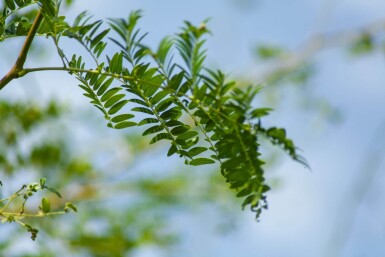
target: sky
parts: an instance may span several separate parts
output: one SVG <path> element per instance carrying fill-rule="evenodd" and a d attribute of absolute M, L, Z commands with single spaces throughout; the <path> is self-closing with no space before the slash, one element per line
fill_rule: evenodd
<path fill-rule="evenodd" d="M 187 241 L 181 245 L 179 251 L 188 257 L 198 256 L 325 257 L 385 256 L 385 238 L 384 155 L 385 135 L 383 111 L 385 107 L 385 72 L 384 53 L 373 54 L 354 59 L 338 47 L 320 52 L 315 56 L 317 72 L 308 85 L 313 93 L 329 102 L 341 112 L 341 121 L 336 124 L 327 121 L 315 122 L 318 111 L 301 111 L 296 102 L 292 100 L 276 109 L 268 121 L 286 128 L 290 136 L 302 150 L 311 167 L 311 172 L 285 157 L 273 174 L 282 180 L 282 185 L 269 193 L 269 210 L 263 213 L 261 221 L 257 223 L 249 212 L 241 212 L 239 229 L 224 237 L 213 237 L 206 219 L 196 219 L 185 227 Z M 258 63 L 252 53 L 256 43 L 266 43 L 283 46 L 288 49 L 295 49 L 314 34 L 362 27 L 376 20 L 384 20 L 385 0 L 361 0 L 295 0 L 289 1 L 269 0 L 214 0 L 208 1 L 166 0 L 162 1 L 146 0 L 114 0 L 112 5 L 100 0 L 88 1 L 77 0 L 68 17 L 86 9 L 97 18 L 116 17 L 126 17 L 131 10 L 142 9 L 144 13 L 140 28 L 150 32 L 147 42 L 154 47 L 164 35 L 173 35 L 181 27 L 184 19 L 197 23 L 211 17 L 209 24 L 212 34 L 207 43 L 209 65 L 222 69 L 234 77 L 244 75 L 257 74 L 263 63 Z M 56 77 L 55 89 L 41 91 L 47 97 L 70 98 L 80 106 L 86 102 L 72 81 L 58 79 L 59 75 L 51 73 L 46 79 L 36 78 L 36 84 L 43 85 Z M 148 249 L 135 253 L 139 257 L 159 256 L 155 250 Z M 10 96 L 16 92 L 7 87 L 3 93 Z M 18 94 L 28 94 L 36 89 L 24 89 Z M 255 76 L 256 83 L 264 83 Z M 15 83 L 26 84 L 21 80 Z"/>

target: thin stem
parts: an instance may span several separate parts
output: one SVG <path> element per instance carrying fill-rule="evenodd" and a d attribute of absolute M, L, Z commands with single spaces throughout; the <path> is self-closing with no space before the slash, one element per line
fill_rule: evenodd
<path fill-rule="evenodd" d="M 58 211 L 56 212 L 51 212 L 45 213 L 41 212 L 37 213 L 22 213 L 4 212 L 0 212 L 0 215 L 5 216 L 14 216 L 20 218 L 29 217 L 33 217 L 37 218 L 38 217 L 42 217 L 54 215 L 60 215 L 68 213 L 64 211 Z"/>
<path fill-rule="evenodd" d="M 117 79 L 122 79 L 126 80 L 135 81 L 148 84 L 165 90 L 172 90 L 165 86 L 159 85 L 155 83 L 137 78 L 132 76 L 116 74 L 115 73 L 103 72 L 99 70 L 95 70 L 83 69 L 67 67 L 40 67 L 36 68 L 29 68 L 21 70 L 22 76 L 32 72 L 47 71 L 64 71 L 76 73 L 87 73 L 103 75 L 116 78 Z M 194 102 L 202 106 L 202 103 L 197 99 L 191 96 L 185 95 L 173 90 L 173 92 L 177 94 L 177 96 L 185 97 Z M 210 111 L 213 111 L 224 118 L 232 122 L 237 123 L 237 121 L 229 117 L 215 108 L 210 109 Z"/>
<path fill-rule="evenodd" d="M 27 36 L 23 46 L 15 63 L 11 70 L 0 80 L 0 90 L 1 90 L 11 81 L 16 78 L 23 76 L 23 67 L 27 57 L 27 55 L 31 46 L 32 42 L 37 31 L 39 26 L 43 19 L 42 11 L 40 10 L 39 10 L 30 30 Z"/>

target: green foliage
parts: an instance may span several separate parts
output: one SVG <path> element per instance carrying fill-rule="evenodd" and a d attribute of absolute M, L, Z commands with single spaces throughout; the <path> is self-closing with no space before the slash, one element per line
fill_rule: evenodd
<path fill-rule="evenodd" d="M 255 50 L 256 54 L 259 58 L 263 60 L 267 60 L 275 58 L 281 56 L 285 51 L 281 48 L 275 46 L 267 45 L 258 45 Z"/>
<path fill-rule="evenodd" d="M 266 116 L 271 109 L 251 106 L 259 90 L 259 87 L 251 86 L 242 91 L 220 71 L 212 70 L 205 66 L 206 51 L 204 45 L 208 31 L 204 21 L 199 27 L 186 21 L 180 33 L 173 37 L 165 37 L 155 52 L 144 44 L 145 35 L 137 27 L 141 15 L 141 11 L 133 11 L 127 19 L 110 19 L 107 25 L 102 20 L 92 21 L 92 17 L 84 13 L 79 14 L 72 26 L 59 13 L 60 2 L 52 0 L 34 1 L 42 11 L 44 18 L 38 31 L 39 34 L 52 38 L 64 67 L 23 69 L 19 74 L 24 74 L 44 70 L 58 70 L 65 71 L 77 78 L 84 93 L 93 105 L 102 112 L 107 122 L 107 126 L 116 129 L 122 129 L 135 126 L 144 126 L 143 136 L 148 136 L 150 145 L 164 140 L 169 143 L 168 157 L 176 154 L 183 158 L 186 165 L 204 165 L 218 163 L 222 174 L 230 186 L 243 201 L 242 207 L 250 206 L 258 218 L 262 210 L 267 208 L 266 193 L 270 188 L 266 185 L 260 150 L 259 136 L 267 136 L 275 144 L 280 145 L 293 159 L 303 162 L 291 140 L 287 139 L 284 130 L 276 129 L 266 129 L 262 126 L 261 117 Z M 92 66 L 77 52 L 70 59 L 60 47 L 60 40 L 63 36 L 74 39 L 81 44 L 94 61 Z M 26 20 L 11 24 L 2 23 L 6 32 L 2 37 L 3 41 L 12 36 L 26 35 L 32 25 Z M 32 159 L 36 162 L 43 153 L 60 156 L 60 149 L 42 148 L 32 152 Z M 106 55 L 107 38 L 120 49 L 112 55 Z M 12 13 L 6 10 L 14 10 L 13 1 L 9 0 L 2 17 L 3 21 Z M 49 212 L 50 208 L 49 200 L 43 198 L 41 208 L 43 213 Z M 65 211 L 77 209 L 72 206 L 66 205 Z M 174 62 L 172 56 L 181 59 L 183 63 Z M 24 1 L 19 8 L 32 2 Z"/>
<path fill-rule="evenodd" d="M 25 207 L 28 200 L 32 197 L 39 191 L 46 189 L 54 193 L 61 198 L 60 193 L 55 189 L 46 185 L 46 179 L 42 178 L 38 183 L 32 183 L 27 185 L 23 185 L 20 189 L 10 196 L 5 198 L 0 199 L 1 208 L 0 209 L 0 217 L 2 217 L 1 222 L 4 223 L 12 223 L 14 222 L 19 224 L 27 229 L 27 231 L 31 233 L 31 239 L 34 240 L 36 239 L 38 233 L 38 229 L 34 228 L 30 225 L 21 221 L 24 219 L 29 218 L 35 218 L 44 217 L 50 215 L 54 215 L 63 214 L 69 211 L 69 210 L 76 211 L 76 207 L 71 203 L 69 202 L 65 204 L 64 211 L 51 212 L 51 204 L 49 199 L 43 197 L 41 200 L 41 205 L 39 206 L 40 212 L 34 213 L 25 213 Z"/>
<path fill-rule="evenodd" d="M 350 52 L 354 55 L 360 55 L 370 53 L 374 50 L 375 46 L 374 40 L 371 35 L 367 33 L 363 33 L 351 46 L 350 48 Z"/>

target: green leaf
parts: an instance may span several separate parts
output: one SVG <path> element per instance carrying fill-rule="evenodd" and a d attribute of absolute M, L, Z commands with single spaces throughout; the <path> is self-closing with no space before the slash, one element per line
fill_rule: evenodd
<path fill-rule="evenodd" d="M 91 40 L 91 48 L 95 47 L 109 32 L 110 29 L 107 29 L 103 31 L 96 36 Z"/>
<path fill-rule="evenodd" d="M 215 163 L 215 161 L 211 159 L 205 158 L 198 158 L 196 159 L 195 159 L 189 162 L 190 165 L 197 166 L 202 165 L 211 164 Z"/>
<path fill-rule="evenodd" d="M 202 153 L 206 151 L 208 149 L 205 147 L 195 147 L 191 149 L 187 152 L 187 155 L 192 158 L 193 157 Z"/>
<path fill-rule="evenodd" d="M 73 203 L 69 202 L 68 201 L 65 205 L 64 210 L 66 212 L 68 212 L 72 210 L 72 211 L 77 212 L 77 208 Z"/>
<path fill-rule="evenodd" d="M 150 142 L 150 144 L 153 144 L 159 141 L 165 139 L 170 140 L 174 139 L 167 133 L 161 133 L 157 135 L 153 138 L 152 139 Z"/>
<path fill-rule="evenodd" d="M 161 64 L 164 64 L 167 56 L 173 44 L 173 40 L 168 37 L 167 37 L 163 39 L 162 40 L 160 43 L 156 54 Z"/>
<path fill-rule="evenodd" d="M 153 123 L 157 123 L 160 121 L 154 118 L 146 118 L 144 119 L 138 123 L 138 126 L 140 126 Z"/>
<path fill-rule="evenodd" d="M 258 109 L 254 109 L 251 113 L 251 118 L 260 118 L 269 114 L 270 110 L 271 111 L 273 110 L 270 108 L 256 108 Z"/>
<path fill-rule="evenodd" d="M 43 190 L 45 188 L 45 184 L 47 180 L 46 178 L 40 178 L 39 183 L 40 181 L 40 186 Z"/>
<path fill-rule="evenodd" d="M 120 88 L 114 87 L 116 88 L 112 88 L 110 89 L 104 94 L 103 95 L 100 100 L 102 101 L 100 102 L 104 102 L 106 101 L 111 97 L 121 90 L 121 88 Z"/>
<path fill-rule="evenodd" d="M 170 81 L 168 87 L 169 87 L 174 90 L 178 90 L 178 89 L 182 83 L 185 73 L 184 71 L 181 72 L 173 76 Z"/>
<path fill-rule="evenodd" d="M 38 3 L 39 1 L 41 5 L 43 10 L 47 15 L 51 17 L 55 17 L 56 15 L 56 9 L 52 0 L 39 0 Z"/>
<path fill-rule="evenodd" d="M 153 96 L 150 100 L 150 102 L 152 105 L 156 105 L 160 101 L 166 97 L 169 93 L 164 90 L 163 90 L 161 91 L 160 91 Z"/>
<path fill-rule="evenodd" d="M 117 103 L 113 106 L 111 108 L 108 112 L 109 115 L 112 115 L 118 112 L 128 101 L 129 100 L 123 100 Z"/>
<path fill-rule="evenodd" d="M 251 194 L 252 192 L 251 188 L 248 187 L 238 192 L 236 196 L 239 197 L 243 197 Z"/>
<path fill-rule="evenodd" d="M 168 127 L 170 127 L 181 126 L 185 124 L 177 120 L 169 120 L 171 121 L 168 121 L 164 124 Z"/>
<path fill-rule="evenodd" d="M 132 111 L 145 113 L 148 114 L 154 115 L 154 113 L 150 109 L 142 107 L 135 107 L 131 109 Z"/>
<path fill-rule="evenodd" d="M 105 104 L 105 108 L 109 108 L 110 107 L 116 103 L 120 100 L 126 95 L 123 94 L 118 94 L 113 96 L 108 100 L 107 100 Z"/>
<path fill-rule="evenodd" d="M 122 122 L 121 122 L 115 125 L 114 128 L 117 129 L 121 129 L 134 126 L 138 125 L 134 122 L 130 122 L 124 121 Z"/>
<path fill-rule="evenodd" d="M 120 114 L 122 115 L 118 115 L 112 118 L 111 121 L 115 123 L 116 123 L 130 119 L 135 117 L 134 115 L 130 114 Z"/>
<path fill-rule="evenodd" d="M 60 193 L 54 188 L 49 187 L 45 186 L 44 189 L 47 189 L 53 193 L 55 193 L 60 199 L 62 197 Z"/>
<path fill-rule="evenodd" d="M 183 126 L 178 126 L 173 128 L 170 132 L 171 132 L 171 134 L 175 135 L 179 135 L 189 130 L 190 130 L 191 127 L 187 125 L 181 125 Z"/>
<path fill-rule="evenodd" d="M 104 82 L 102 86 L 98 89 L 97 94 L 99 96 L 103 95 L 104 93 L 112 83 L 114 79 L 112 76 L 111 78 L 110 78 L 106 81 Z"/>
<path fill-rule="evenodd" d="M 174 144 L 172 145 L 171 146 L 168 151 L 167 155 L 168 157 L 172 155 L 178 151 L 178 149 Z"/>
<path fill-rule="evenodd" d="M 189 131 L 188 131 L 178 136 L 177 136 L 176 140 L 186 141 L 187 140 L 197 136 L 198 134 L 198 132 L 191 130 Z"/>
<path fill-rule="evenodd" d="M 5 0 L 5 2 L 9 9 L 14 10 L 16 7 L 15 2 L 12 0 Z"/>
<path fill-rule="evenodd" d="M 123 58 L 123 54 L 121 53 L 116 53 L 113 57 L 110 62 L 110 68 L 109 66 L 110 72 L 115 73 L 120 73 L 122 70 Z"/>
<path fill-rule="evenodd" d="M 182 114 L 182 110 L 181 112 L 180 107 L 175 107 L 173 108 L 168 110 L 164 112 L 160 115 L 160 119 L 161 118 L 165 120 L 175 120 L 179 118 Z"/>
<path fill-rule="evenodd" d="M 128 101 L 133 102 L 139 104 L 146 107 L 150 107 L 151 106 L 144 101 L 139 99 L 131 99 Z"/>
<path fill-rule="evenodd" d="M 151 127 L 144 131 L 142 135 L 144 136 L 147 135 L 158 132 L 162 131 L 165 128 L 161 125 L 158 125 Z"/>
<path fill-rule="evenodd" d="M 172 104 L 173 100 L 173 98 L 171 97 L 169 98 L 168 98 L 162 101 L 157 105 L 155 109 L 157 112 L 161 112 L 165 110 Z"/>
<path fill-rule="evenodd" d="M 40 208 L 43 213 L 47 213 L 50 212 L 51 208 L 49 200 L 45 198 L 42 198 L 41 204 Z"/>

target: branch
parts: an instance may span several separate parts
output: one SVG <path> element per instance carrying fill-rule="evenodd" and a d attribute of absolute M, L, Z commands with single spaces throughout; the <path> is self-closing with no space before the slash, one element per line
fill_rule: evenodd
<path fill-rule="evenodd" d="M 14 65 L 10 71 L 0 80 L 0 90 L 1 90 L 11 81 L 16 78 L 22 77 L 24 75 L 23 72 L 23 67 L 25 62 L 34 37 L 43 18 L 41 9 L 39 10 L 25 41 L 20 53 Z"/>

